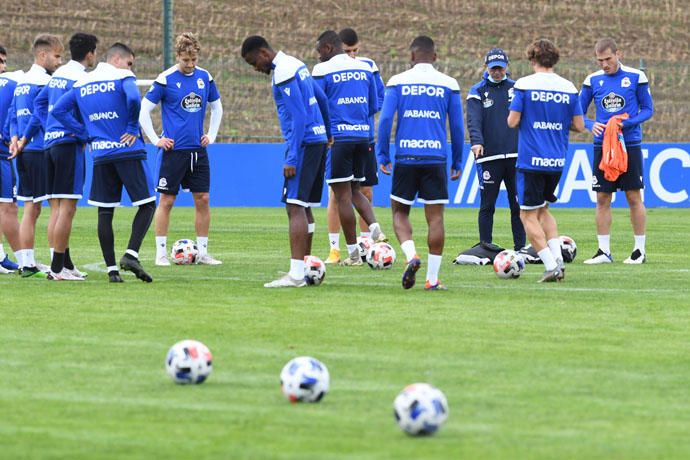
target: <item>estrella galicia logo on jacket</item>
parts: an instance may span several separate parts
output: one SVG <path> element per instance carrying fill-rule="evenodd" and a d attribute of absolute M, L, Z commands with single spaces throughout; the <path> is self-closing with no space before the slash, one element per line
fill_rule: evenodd
<path fill-rule="evenodd" d="M 202 106 L 202 100 L 201 96 L 196 94 L 192 92 L 183 98 L 181 102 L 181 106 L 185 111 L 193 113 L 200 111 Z"/>
<path fill-rule="evenodd" d="M 202 78 L 198 78 L 197 83 L 198 88 L 200 89 L 204 89 L 205 85 L 203 80 Z"/>
<path fill-rule="evenodd" d="M 615 93 L 611 92 L 601 100 L 601 104 L 603 109 L 607 112 L 612 113 L 622 110 L 625 105 L 625 100 L 622 96 Z"/>

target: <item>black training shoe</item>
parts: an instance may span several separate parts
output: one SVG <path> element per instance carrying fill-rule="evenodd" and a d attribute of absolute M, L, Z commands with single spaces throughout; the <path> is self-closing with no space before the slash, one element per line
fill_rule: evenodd
<path fill-rule="evenodd" d="M 109 282 L 114 283 L 121 283 L 125 281 L 121 278 L 121 277 L 118 271 L 112 271 L 108 273 L 109 281 Z"/>
<path fill-rule="evenodd" d="M 126 253 L 120 260 L 120 268 L 126 271 L 130 271 L 134 273 L 137 278 L 145 282 L 149 283 L 153 281 L 153 278 L 145 271 L 140 263 L 137 259 L 133 257 Z"/>

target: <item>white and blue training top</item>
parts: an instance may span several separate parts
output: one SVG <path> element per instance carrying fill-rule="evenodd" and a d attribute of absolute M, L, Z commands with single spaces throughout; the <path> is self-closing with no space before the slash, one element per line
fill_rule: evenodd
<path fill-rule="evenodd" d="M 117 68 L 107 63 L 100 63 L 94 70 L 78 80 L 68 92 L 60 98 L 53 108 L 52 113 L 67 129 L 77 132 L 84 126 L 88 137 L 88 146 L 93 156 L 94 164 L 130 159 L 146 159 L 146 153 L 138 122 L 141 100 L 135 81 L 135 75 L 129 70 Z M 131 146 L 120 141 L 121 136 L 126 133 L 137 137 Z M 78 108 L 83 124 L 73 114 L 74 108 Z"/>
<path fill-rule="evenodd" d="M 521 113 L 519 131 L 517 169 L 558 173 L 564 168 L 569 139 L 569 131 L 573 117 L 582 114 L 577 91 L 573 83 L 554 73 L 540 72 L 518 79 L 514 87 L 514 97 L 509 110 Z"/>
<path fill-rule="evenodd" d="M 447 120 L 450 128 L 451 146 L 451 168 L 459 171 L 464 140 L 464 127 L 462 103 L 459 84 L 455 79 L 436 70 L 431 64 L 419 63 L 409 70 L 392 77 L 387 84 L 383 107 L 379 120 L 379 135 L 376 147 L 376 153 L 379 164 L 390 164 L 389 142 L 394 117 L 397 111 L 397 125 L 395 137 L 395 163 L 421 165 L 446 164 L 448 155 L 447 128 Z"/>
<path fill-rule="evenodd" d="M 45 68 L 34 63 L 29 71 L 24 74 L 22 79 L 18 81 L 14 90 L 14 94 L 9 113 L 10 121 L 10 136 L 22 136 L 26 128 L 29 124 L 32 118 L 34 107 L 34 101 L 39 93 L 51 78 Z M 44 151 L 44 132 L 42 127 L 41 126 L 31 138 L 27 138 L 27 143 L 24 148 L 24 152 L 39 151 Z"/>

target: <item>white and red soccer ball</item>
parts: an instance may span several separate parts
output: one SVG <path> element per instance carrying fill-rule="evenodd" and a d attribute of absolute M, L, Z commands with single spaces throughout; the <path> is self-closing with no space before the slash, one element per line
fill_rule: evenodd
<path fill-rule="evenodd" d="M 310 285 L 320 285 L 323 281 L 326 275 L 326 266 L 322 260 L 316 256 L 310 255 L 304 257 L 305 267 L 305 281 Z"/>
<path fill-rule="evenodd" d="M 212 372 L 212 355 L 209 349 L 201 342 L 194 340 L 183 340 L 173 345 L 167 353 L 165 365 L 167 373 L 174 382 L 180 384 L 200 384 L 204 382 Z"/>
<path fill-rule="evenodd" d="M 362 260 L 366 261 L 370 248 L 375 244 L 372 238 L 368 236 L 358 236 L 357 239 L 357 243 Z"/>
<path fill-rule="evenodd" d="M 384 242 L 380 242 L 372 245 L 369 249 L 366 259 L 367 264 L 373 269 L 390 269 L 393 265 L 396 259 L 396 252 L 390 244 Z"/>
<path fill-rule="evenodd" d="M 493 264 L 494 270 L 498 277 L 504 279 L 508 279 L 519 278 L 525 267 L 525 262 L 523 258 L 513 250 L 504 250 L 495 256 Z"/>
<path fill-rule="evenodd" d="M 181 239 L 174 243 L 171 249 L 171 258 L 172 262 L 178 265 L 189 265 L 195 263 L 198 255 L 198 250 L 195 240 Z"/>
<path fill-rule="evenodd" d="M 574 240 L 570 237 L 566 235 L 562 235 L 559 237 L 561 245 L 561 251 L 564 262 L 569 263 L 573 262 L 576 256 L 577 252 L 577 246 Z"/>

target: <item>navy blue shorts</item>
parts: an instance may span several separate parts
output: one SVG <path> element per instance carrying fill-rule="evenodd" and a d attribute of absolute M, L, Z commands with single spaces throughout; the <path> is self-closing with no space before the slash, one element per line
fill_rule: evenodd
<path fill-rule="evenodd" d="M 370 155 L 374 156 L 370 151 L 370 145 L 368 141 L 352 142 L 336 142 L 332 146 L 328 154 L 328 158 L 326 170 L 326 182 L 329 184 L 333 183 L 354 181 L 363 182 L 365 179 L 365 165 Z"/>
<path fill-rule="evenodd" d="M 205 147 L 197 150 L 181 150 L 161 151 L 159 154 L 159 175 L 158 184 L 156 188 L 157 192 L 169 195 L 177 195 L 181 186 L 184 191 L 189 191 L 193 193 L 208 193 L 210 189 L 210 166 L 207 152 Z"/>
<path fill-rule="evenodd" d="M 327 148 L 326 144 L 310 144 L 302 146 L 303 152 L 301 159 L 297 166 L 295 176 L 285 180 L 281 202 L 288 204 L 294 204 L 306 207 L 320 207 L 323 188 L 326 157 L 325 153 Z"/>
<path fill-rule="evenodd" d="M 83 145 L 72 142 L 68 143 L 61 143 L 50 147 L 47 152 L 47 185 L 50 198 L 67 199 L 72 199 L 77 200 L 82 198 L 85 175 L 85 161 Z"/>
<path fill-rule="evenodd" d="M 537 171 L 521 170 L 517 169 L 516 178 L 518 201 L 521 210 L 534 210 L 545 206 L 549 203 L 554 203 L 558 200 L 555 195 L 555 191 L 558 185 L 561 176 L 561 172 L 555 173 L 546 173 Z"/>
<path fill-rule="evenodd" d="M 120 205 L 123 185 L 135 207 L 156 200 L 153 185 L 146 161 L 142 159 L 129 159 L 119 161 L 94 164 L 91 189 L 88 203 L 94 206 L 103 207 L 116 207 Z"/>
<path fill-rule="evenodd" d="M 375 153 L 375 145 L 373 142 L 370 146 L 370 152 L 365 164 L 364 173 L 365 179 L 359 184 L 362 186 L 373 186 L 378 185 L 378 166 Z"/>
<path fill-rule="evenodd" d="M 424 204 L 446 204 L 449 202 L 448 195 L 448 181 L 446 165 L 417 165 L 399 164 L 395 163 L 393 170 L 392 186 L 390 198 L 395 201 L 408 205 L 413 205 L 417 196 L 417 201 Z"/>
<path fill-rule="evenodd" d="M 23 151 L 17 158 L 17 171 L 19 178 L 19 183 L 17 199 L 21 201 L 27 201 L 40 202 L 49 198 L 47 187 L 47 153 L 43 151 Z"/>
<path fill-rule="evenodd" d="M 644 188 L 643 179 L 643 163 L 641 146 L 627 146 L 628 160 L 628 169 L 626 173 L 621 174 L 615 182 L 608 181 L 604 177 L 604 172 L 599 167 L 602 157 L 602 146 L 594 146 L 592 190 L 596 192 L 612 193 L 618 190 L 638 190 Z"/>
<path fill-rule="evenodd" d="M 12 203 L 16 201 L 16 178 L 13 166 L 12 161 L 7 159 L 4 155 L 0 157 L 0 203 Z"/>

